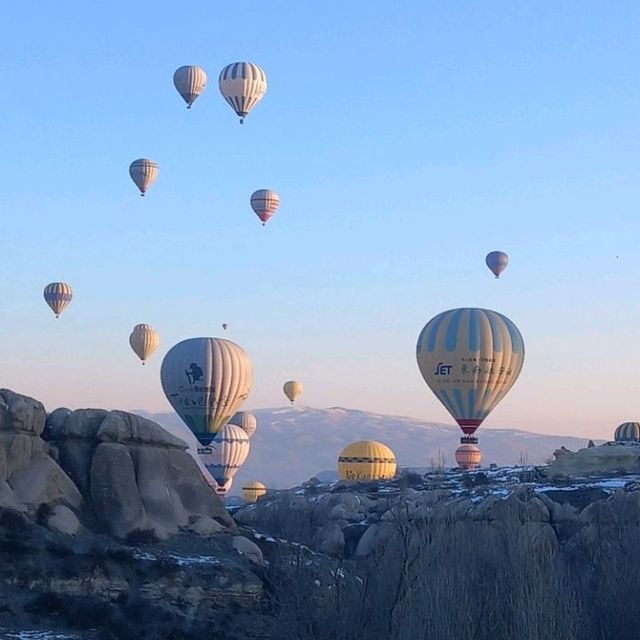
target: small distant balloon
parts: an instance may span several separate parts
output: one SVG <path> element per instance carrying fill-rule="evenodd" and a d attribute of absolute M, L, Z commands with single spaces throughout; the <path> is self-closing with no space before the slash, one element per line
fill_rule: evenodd
<path fill-rule="evenodd" d="M 53 310 L 56 318 L 57 318 L 71 302 L 73 295 L 71 286 L 66 283 L 60 282 L 55 282 L 47 285 L 44 290 L 44 298 L 49 307 Z"/>
<path fill-rule="evenodd" d="M 227 331 L 226 330 L 228 329 L 228 325 L 227 323 L 223 323 L 222 326 L 223 330 Z"/>
<path fill-rule="evenodd" d="M 249 503 L 255 503 L 259 499 L 264 496 L 267 492 L 267 488 L 265 484 L 259 481 L 253 481 L 244 484 L 242 488 L 242 495 L 245 501 Z"/>
<path fill-rule="evenodd" d="M 249 438 L 252 438 L 257 429 L 257 419 L 253 413 L 246 411 L 238 411 L 229 421 L 229 423 L 240 427 L 246 432 Z"/>
<path fill-rule="evenodd" d="M 134 328 L 129 338 L 130 345 L 135 354 L 138 356 L 144 365 L 146 360 L 155 352 L 159 344 L 159 335 L 150 324 L 137 324 Z"/>
<path fill-rule="evenodd" d="M 148 159 L 138 159 L 131 163 L 129 170 L 130 176 L 140 191 L 143 197 L 147 191 L 155 181 L 159 172 L 159 168 L 156 162 Z"/>
<path fill-rule="evenodd" d="M 487 255 L 485 260 L 488 267 L 493 273 L 497 279 L 499 278 L 501 273 L 505 270 L 508 265 L 509 261 L 508 255 L 501 251 L 493 251 L 488 254 Z"/>
<path fill-rule="evenodd" d="M 456 449 L 455 454 L 456 462 L 461 469 L 466 470 L 476 469 L 480 465 L 482 458 L 481 449 L 475 444 L 469 443 L 463 443 Z"/>
<path fill-rule="evenodd" d="M 296 399 L 300 397 L 303 391 L 303 387 L 301 382 L 292 380 L 285 382 L 283 386 L 283 390 L 285 395 L 289 400 L 292 405 L 295 403 Z"/>
<path fill-rule="evenodd" d="M 277 193 L 268 189 L 261 189 L 254 192 L 251 197 L 250 203 L 253 210 L 262 222 L 263 227 L 275 213 L 280 205 L 280 199 Z"/>
<path fill-rule="evenodd" d="M 191 109 L 193 102 L 202 94 L 206 87 L 207 83 L 207 74 L 201 67 L 189 65 L 178 68 L 174 73 L 173 80 L 175 87 L 187 104 L 187 109 Z"/>
<path fill-rule="evenodd" d="M 262 98 L 267 91 L 267 77 L 263 69 L 255 63 L 245 62 L 236 62 L 226 66 L 221 72 L 219 78 L 219 88 L 222 95 L 239 117 L 242 125 L 244 119 Z"/>

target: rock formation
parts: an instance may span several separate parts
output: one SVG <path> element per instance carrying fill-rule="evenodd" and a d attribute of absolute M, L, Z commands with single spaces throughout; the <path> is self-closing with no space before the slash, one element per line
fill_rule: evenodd
<path fill-rule="evenodd" d="M 640 473 L 640 443 L 634 442 L 609 442 L 599 446 L 589 446 L 574 452 L 564 448 L 559 449 L 554 452 L 554 460 L 550 467 L 549 473 L 553 476 L 562 475 L 572 477 L 602 476 L 626 473 Z"/>

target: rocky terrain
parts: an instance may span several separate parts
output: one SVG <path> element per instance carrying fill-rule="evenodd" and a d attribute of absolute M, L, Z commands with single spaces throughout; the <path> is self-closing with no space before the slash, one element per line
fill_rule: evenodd
<path fill-rule="evenodd" d="M 39 401 L 0 389 L 0 638 L 214 638 L 282 640 L 413 640 L 417 638 L 500 640 L 589 640 L 637 638 L 640 609 L 632 606 L 640 565 L 640 444 L 606 445 L 573 453 L 560 448 L 552 466 L 496 468 L 467 472 L 438 470 L 424 474 L 408 472 L 391 481 L 362 483 L 308 481 L 288 491 L 271 491 L 256 503 L 227 511 L 180 440 L 147 419 L 118 411 L 57 409 L 48 414 Z"/>

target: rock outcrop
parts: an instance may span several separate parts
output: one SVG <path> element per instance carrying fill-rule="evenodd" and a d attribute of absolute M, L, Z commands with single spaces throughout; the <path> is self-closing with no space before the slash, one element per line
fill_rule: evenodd
<path fill-rule="evenodd" d="M 187 444 L 147 419 L 120 411 L 84 409 L 71 412 L 55 410 L 47 422 L 46 434 L 57 451 L 59 463 L 79 487 L 97 519 L 104 524 L 112 535 L 122 539 L 136 531 L 150 530 L 157 536 L 163 538 L 177 532 L 194 518 L 205 517 L 216 519 L 225 526 L 234 526 L 221 502 L 208 485 L 191 457 L 186 452 Z"/>
<path fill-rule="evenodd" d="M 586 477 L 596 475 L 600 476 L 627 473 L 640 473 L 640 443 L 632 442 L 610 442 L 599 446 L 589 446 L 574 452 L 564 448 L 559 449 L 554 452 L 555 459 L 550 466 L 549 473 L 553 476 L 562 475 L 572 477 Z"/>

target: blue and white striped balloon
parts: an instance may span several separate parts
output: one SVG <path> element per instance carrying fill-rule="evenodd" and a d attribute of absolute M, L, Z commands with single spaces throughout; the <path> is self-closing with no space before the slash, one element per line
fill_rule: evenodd
<path fill-rule="evenodd" d="M 219 87 L 222 95 L 240 118 L 240 123 L 263 97 L 267 89 L 267 77 L 263 69 L 255 63 L 245 62 L 236 62 L 226 66 L 221 72 L 219 78 Z"/>
<path fill-rule="evenodd" d="M 524 344 L 521 334 L 513 322 L 497 312 L 475 308 L 460 308 L 441 313 L 428 322 L 419 335 L 416 351 L 418 366 L 425 381 L 466 434 L 472 434 L 511 388 L 520 374 L 524 360 Z"/>
<path fill-rule="evenodd" d="M 70 303 L 73 296 L 71 286 L 66 283 L 60 282 L 55 282 L 47 285 L 44 290 L 44 298 L 46 302 L 53 311 L 57 319 L 59 316 Z"/>
<path fill-rule="evenodd" d="M 615 442 L 640 442 L 640 423 L 636 422 L 626 422 L 619 425 L 615 431 L 614 438 Z"/>

